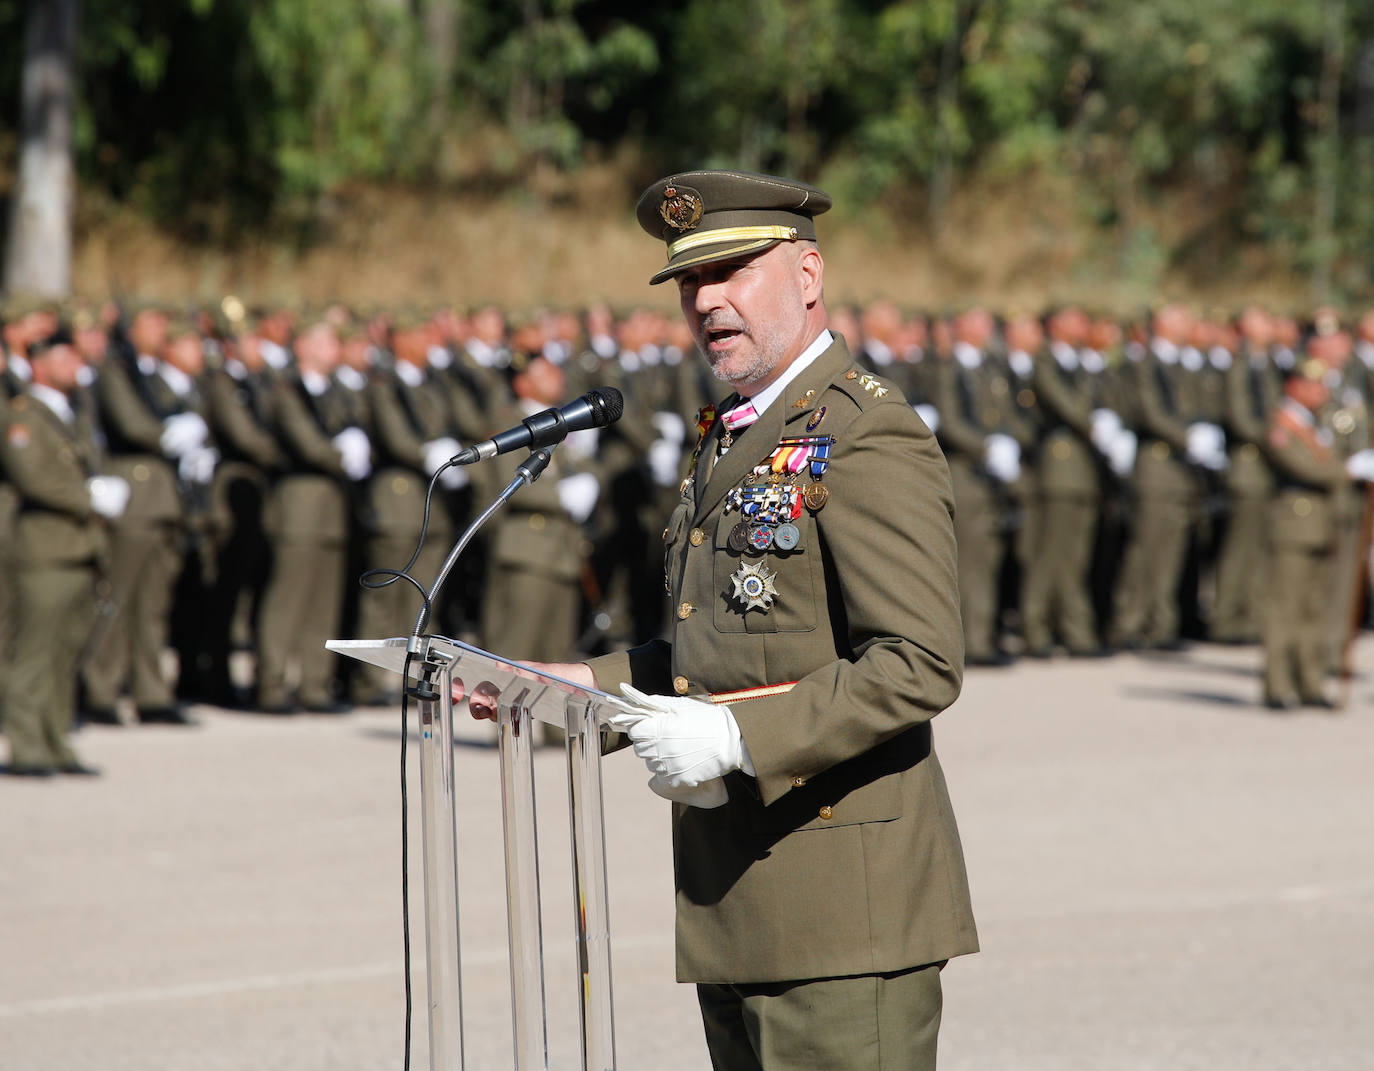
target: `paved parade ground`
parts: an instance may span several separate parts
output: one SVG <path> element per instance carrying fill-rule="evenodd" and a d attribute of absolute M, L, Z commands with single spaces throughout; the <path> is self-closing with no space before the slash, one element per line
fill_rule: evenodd
<path fill-rule="evenodd" d="M 1139 1069 L 1368 1069 L 1374 1055 L 1374 641 L 1366 637 L 1351 711 L 1277 715 L 1258 709 L 1257 651 L 1198 645 L 1185 655 L 1123 656 L 1107 661 L 1034 663 L 968 675 L 962 699 L 936 721 L 936 740 L 961 825 L 983 950 L 946 968 L 941 1068 L 1044 1071 Z M 0 1067 L 7 1071 L 219 1071 L 400 1069 L 403 1038 L 397 713 L 377 710 L 340 717 L 272 718 L 198 708 L 199 727 L 90 727 L 76 737 L 82 757 L 106 770 L 99 780 L 0 781 Z M 642 765 L 625 753 L 605 763 L 618 1058 L 621 1071 L 707 1069 L 693 989 L 673 983 L 668 805 L 647 792 Z M 457 752 L 468 1068 L 512 1068 L 496 756 L 486 727 L 464 723 Z M 538 761 L 549 974 L 551 1067 L 578 1066 L 562 753 L 541 750 Z M 416 749 L 412 749 L 412 877 L 416 994 L 414 1068 L 427 1068 Z M 821 885 L 796 895 L 827 898 Z"/>

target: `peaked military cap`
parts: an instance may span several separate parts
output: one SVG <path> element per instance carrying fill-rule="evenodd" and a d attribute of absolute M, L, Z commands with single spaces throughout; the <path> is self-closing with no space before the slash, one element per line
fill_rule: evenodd
<path fill-rule="evenodd" d="M 681 172 L 656 181 L 641 195 L 635 212 L 640 226 L 651 236 L 667 241 L 668 263 L 650 279 L 651 286 L 698 265 L 763 251 L 781 241 L 816 240 L 814 217 L 828 210 L 833 202 L 827 193 L 811 185 L 776 176 L 725 170 Z"/>

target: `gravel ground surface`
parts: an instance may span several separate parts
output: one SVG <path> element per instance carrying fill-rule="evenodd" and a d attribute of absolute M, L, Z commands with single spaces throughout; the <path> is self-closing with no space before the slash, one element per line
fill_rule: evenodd
<path fill-rule="evenodd" d="M 1184 655 L 1027 664 L 969 675 L 961 701 L 937 720 L 937 742 L 962 828 L 984 952 L 946 968 L 943 1069 L 1247 1069 L 1361 1069 L 1374 1065 L 1374 642 L 1366 637 L 1351 710 L 1279 716 L 1256 708 L 1258 652 L 1200 645 Z M 199 727 L 88 727 L 77 738 L 84 759 L 105 768 L 103 778 L 35 783 L 0 777 L 0 1067 L 7 1071 L 248 1071 L 401 1068 L 404 1017 L 399 878 L 398 713 L 376 709 L 341 717 L 271 718 L 198 707 Z M 623 754 L 604 764 L 619 1067 L 633 1071 L 698 1071 L 708 1066 L 691 988 L 673 983 L 668 806 L 645 790 L 642 766 Z M 512 1068 L 497 762 L 485 725 L 463 724 L 457 753 L 468 1069 Z M 552 1069 L 578 1066 L 564 775 L 559 751 L 537 755 Z M 417 752 L 412 749 L 412 920 L 416 951 L 414 1068 L 427 1066 Z"/>

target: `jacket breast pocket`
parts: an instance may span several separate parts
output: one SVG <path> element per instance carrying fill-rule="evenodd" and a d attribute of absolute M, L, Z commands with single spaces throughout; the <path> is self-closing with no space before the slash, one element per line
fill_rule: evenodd
<path fill-rule="evenodd" d="M 819 539 L 814 519 L 805 514 L 793 522 L 799 534 L 795 547 L 779 550 L 776 539 L 768 550 L 760 552 L 747 545 L 744 551 L 735 550 L 730 544 L 731 531 L 742 522 L 738 511 L 720 516 L 713 541 L 713 621 L 718 632 L 760 634 L 812 631 L 825 607 Z"/>

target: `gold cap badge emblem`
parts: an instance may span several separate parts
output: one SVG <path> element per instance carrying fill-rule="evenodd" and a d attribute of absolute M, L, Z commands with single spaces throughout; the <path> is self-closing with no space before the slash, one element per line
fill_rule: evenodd
<path fill-rule="evenodd" d="M 665 188 L 663 194 L 664 200 L 660 206 L 659 213 L 664 222 L 677 231 L 684 232 L 693 228 L 699 223 L 703 212 L 703 204 L 699 195 L 694 191 L 687 189 L 680 190 L 670 185 Z"/>

